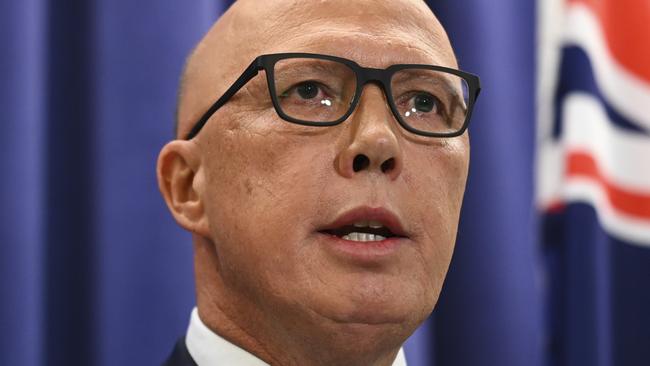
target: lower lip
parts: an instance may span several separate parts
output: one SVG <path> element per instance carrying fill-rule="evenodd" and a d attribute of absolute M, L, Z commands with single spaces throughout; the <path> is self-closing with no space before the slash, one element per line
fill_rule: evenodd
<path fill-rule="evenodd" d="M 336 236 L 324 233 L 318 233 L 326 241 L 325 245 L 339 255 L 357 261 L 371 263 L 386 260 L 396 253 L 404 242 L 409 239 L 402 237 L 393 237 L 378 241 L 370 241 L 364 242 L 347 240 Z"/>

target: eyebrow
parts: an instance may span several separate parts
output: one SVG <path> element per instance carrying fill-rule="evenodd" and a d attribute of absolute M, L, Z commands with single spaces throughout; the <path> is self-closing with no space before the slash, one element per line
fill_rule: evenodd
<path fill-rule="evenodd" d="M 313 59 L 305 58 L 303 59 L 297 58 L 292 62 L 287 62 L 284 64 L 288 65 L 283 67 L 280 69 L 284 69 L 288 67 L 296 67 L 296 63 L 299 66 L 308 66 L 312 67 L 317 70 L 322 71 L 339 71 L 342 67 L 346 68 L 348 67 L 337 62 L 327 61 L 317 59 Z M 277 62 L 273 69 L 278 71 L 277 66 Z"/>
<path fill-rule="evenodd" d="M 440 78 L 435 78 L 435 81 L 439 79 L 445 81 L 440 83 L 436 83 L 436 85 L 441 85 L 447 91 L 451 94 L 455 94 L 458 95 L 462 94 L 462 90 L 459 94 L 459 90 L 453 87 L 454 83 L 450 80 L 441 76 Z M 420 79 L 427 79 L 431 80 L 433 78 L 430 78 L 431 72 L 436 72 L 435 70 L 421 69 L 409 69 L 409 74 L 418 74 Z M 406 79 L 408 76 L 403 72 L 394 74 L 398 76 L 402 76 L 402 79 Z M 459 81 L 463 82 L 463 78 L 457 77 Z M 398 77 L 398 81 L 400 80 Z"/>
<path fill-rule="evenodd" d="M 307 66 L 312 68 L 314 73 L 322 71 L 332 74 L 338 74 L 343 68 L 348 69 L 351 75 L 354 75 L 354 72 L 346 66 L 342 64 L 335 64 L 332 62 L 324 62 L 323 60 L 311 59 L 296 59 L 298 62 L 288 62 L 285 67 L 281 68 L 280 72 L 276 72 L 274 77 L 275 81 L 281 83 L 288 79 L 298 76 L 309 77 L 309 74 L 305 74 L 304 69 L 300 70 L 296 70 L 296 64 Z M 274 71 L 279 70 L 274 67 Z"/>

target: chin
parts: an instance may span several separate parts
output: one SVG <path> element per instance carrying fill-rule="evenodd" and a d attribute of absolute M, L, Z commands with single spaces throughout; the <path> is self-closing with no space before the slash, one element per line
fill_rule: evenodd
<path fill-rule="evenodd" d="M 431 277 L 414 270 L 377 268 L 370 270 L 355 268 L 354 269 L 331 266 L 329 271 L 320 274 L 321 282 L 316 286 L 311 287 L 305 294 L 310 293 L 305 299 L 317 313 L 337 323 L 362 324 L 414 324 L 418 325 L 430 314 L 437 299 L 437 288 L 432 281 L 417 279 Z"/>
<path fill-rule="evenodd" d="M 353 311 L 341 315 L 340 320 L 352 324 L 379 325 L 402 324 L 413 321 L 409 317 L 413 315 L 399 309 L 399 310 L 388 309 L 375 306 L 363 305 Z"/>
<path fill-rule="evenodd" d="M 331 331 L 338 338 L 341 343 L 352 343 L 358 350 L 365 349 L 369 351 L 377 347 L 384 348 L 398 347 L 410 337 L 417 328 L 425 319 L 425 317 L 414 317 L 413 313 L 409 314 L 405 314 L 401 311 L 390 311 L 369 307 L 349 313 L 345 313 L 339 314 L 340 318 Z"/>
<path fill-rule="evenodd" d="M 412 324 L 419 325 L 429 314 L 434 305 L 422 304 L 422 297 L 414 296 L 414 294 L 403 293 L 397 294 L 393 291 L 371 291 L 329 295 L 324 301 L 321 314 L 338 323 L 370 325 L 397 325 Z"/>

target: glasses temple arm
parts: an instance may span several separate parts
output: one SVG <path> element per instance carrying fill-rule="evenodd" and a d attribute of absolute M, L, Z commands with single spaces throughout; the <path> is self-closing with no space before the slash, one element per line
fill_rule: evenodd
<path fill-rule="evenodd" d="M 203 115 L 193 127 L 186 137 L 186 141 L 195 137 L 215 112 L 220 108 L 242 88 L 247 83 L 258 74 L 258 71 L 263 68 L 258 58 L 251 63 L 239 77 L 224 93 Z"/>

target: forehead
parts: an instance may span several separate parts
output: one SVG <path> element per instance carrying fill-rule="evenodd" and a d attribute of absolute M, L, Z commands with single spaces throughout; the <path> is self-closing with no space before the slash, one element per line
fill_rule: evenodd
<path fill-rule="evenodd" d="M 355 61 L 363 67 L 385 68 L 394 64 L 430 64 L 455 67 L 455 60 L 452 54 L 440 48 L 435 48 L 424 42 L 418 40 L 414 37 L 395 34 L 379 36 L 375 34 L 371 35 L 364 33 L 329 31 L 320 31 L 320 32 L 277 42 L 274 46 L 266 48 L 266 53 L 297 52 L 319 53 L 347 58 Z"/>
<path fill-rule="evenodd" d="M 258 26 L 246 28 L 236 27 L 251 53 L 245 59 L 250 59 L 260 54 L 284 52 L 304 52 L 321 53 L 350 58 L 364 66 L 373 67 L 384 67 L 396 63 L 430 63 L 453 67 L 456 63 L 450 44 L 442 27 L 423 1 L 417 0 L 395 0 L 391 1 L 371 0 L 361 0 L 281 1 L 266 2 L 273 4 L 255 12 L 250 12 L 248 1 L 242 2 L 242 9 L 236 9 L 240 18 L 239 24 L 257 22 Z"/>

